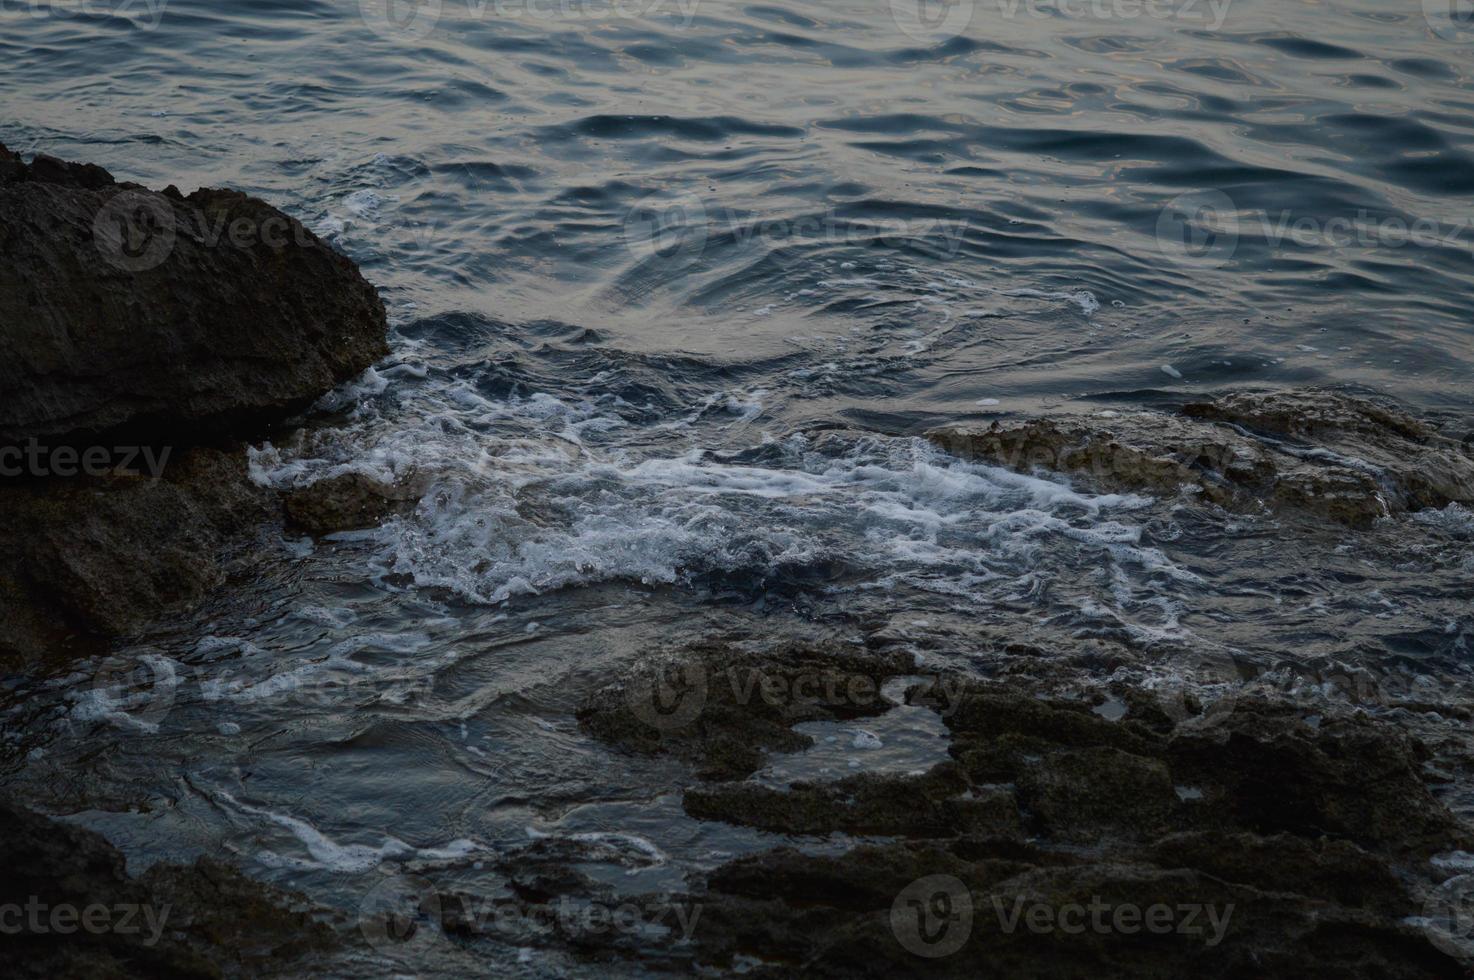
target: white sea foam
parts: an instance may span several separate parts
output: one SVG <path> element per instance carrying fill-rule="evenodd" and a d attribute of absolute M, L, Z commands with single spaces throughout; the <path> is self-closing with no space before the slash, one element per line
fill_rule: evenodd
<path fill-rule="evenodd" d="M 1100 302 L 1090 290 L 1044 290 L 1033 288 L 1018 288 L 1003 291 L 1002 296 L 1064 300 L 1076 305 L 1086 317 L 1091 316 L 1100 309 Z"/>
<path fill-rule="evenodd" d="M 358 408 L 347 427 L 318 430 L 292 445 L 263 444 L 249 454 L 252 477 L 265 485 L 293 488 L 350 471 L 389 481 L 415 476 L 429 488 L 416 509 L 356 538 L 371 545 L 373 576 L 380 586 L 446 589 L 476 603 L 500 603 L 513 597 L 614 580 L 674 586 L 713 578 L 760 584 L 811 569 L 842 567 L 858 572 L 860 589 L 880 583 L 985 602 L 998 583 L 1027 579 L 1041 547 L 1073 547 L 1156 580 L 1196 581 L 1155 548 L 1144 547 L 1128 515 L 1151 502 L 1138 494 L 1087 494 L 1057 479 L 959 460 L 920 439 L 844 434 L 795 435 L 778 441 L 739 428 L 762 414 L 773 393 L 759 389 L 732 389 L 704 395 L 672 422 L 631 420 L 628 402 L 601 391 L 613 370 L 557 393 L 519 392 L 497 398 L 465 376 L 383 371 L 345 387 L 341 395 Z M 707 449 L 717 435 L 739 449 Z"/>

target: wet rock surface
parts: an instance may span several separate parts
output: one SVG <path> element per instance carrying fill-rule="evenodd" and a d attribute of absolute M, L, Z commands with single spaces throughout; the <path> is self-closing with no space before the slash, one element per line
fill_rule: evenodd
<path fill-rule="evenodd" d="M 987 427 L 959 426 L 931 430 L 927 437 L 952 453 L 1025 472 L 1042 469 L 1082 476 L 1099 487 L 1170 497 L 1186 494 L 1205 503 L 1232 509 L 1301 513 L 1360 527 L 1388 514 L 1474 501 L 1474 452 L 1468 443 L 1396 408 L 1331 390 L 1306 391 L 1230 394 L 1209 402 L 1187 404 L 1178 414 L 1154 411 L 1109 411 L 1092 415 L 1067 414 L 1017 422 L 996 422 Z"/>
<path fill-rule="evenodd" d="M 158 864 L 136 878 L 126 874 L 123 855 L 100 836 L 0 801 L 0 906 L 7 909 L 6 933 L 0 944 L 0 970 L 12 977 L 155 977 L 204 978 L 293 974 L 307 968 L 303 959 L 337 943 L 334 930 L 300 898 L 245 878 L 238 871 L 204 857 L 189 865 Z"/>
<path fill-rule="evenodd" d="M 957 766 L 948 763 L 920 775 L 890 776 L 862 774 L 827 784 L 798 782 L 781 791 L 750 783 L 734 783 L 688 789 L 683 800 L 686 813 L 702 819 L 721 820 L 780 833 L 826 836 L 837 831 L 857 835 L 935 837 L 975 833 L 1017 838 L 1021 833 L 1019 812 L 1014 792 L 1005 787 L 974 788 Z"/>
<path fill-rule="evenodd" d="M 287 491 L 283 499 L 289 524 L 315 535 L 321 535 L 376 526 L 391 515 L 411 509 L 421 494 L 409 483 L 388 484 L 357 473 L 347 473 Z"/>
<path fill-rule="evenodd" d="M 242 453 L 200 447 L 179 452 L 160 476 L 104 477 L 0 487 L 0 606 L 9 627 L 0 637 L 0 654 L 27 661 L 73 648 L 85 651 L 89 635 L 127 635 L 168 611 L 187 608 L 223 582 L 257 539 L 263 524 L 276 518 L 277 506 L 273 495 L 249 481 Z"/>
<path fill-rule="evenodd" d="M 597 692 L 578 712 L 580 727 L 591 735 L 630 751 L 671 755 L 695 764 L 703 779 L 734 779 L 744 777 L 761 768 L 768 753 L 801 751 L 813 742 L 792 728 L 801 722 L 861 718 L 882 713 L 891 706 L 880 690 L 888 679 L 907 674 L 915 665 L 909 656 L 898 653 L 882 653 L 836 644 L 821 646 L 795 645 L 752 653 L 720 642 L 674 657 L 656 658 L 636 668 L 632 675 Z"/>
<path fill-rule="evenodd" d="M 921 773 L 876 773 L 777 787 L 697 768 L 700 776 L 725 778 L 688 785 L 683 806 L 690 816 L 801 838 L 860 837 L 839 856 L 785 846 L 729 862 L 705 875 L 682 900 L 701 903 L 703 918 L 683 956 L 691 965 L 767 975 L 905 976 L 1259 976 L 1457 977 L 1469 966 L 1418 924 L 1440 875 L 1429 859 L 1474 845 L 1474 834 L 1429 791 L 1431 752 L 1399 726 L 1355 711 L 1324 718 L 1286 701 L 1247 697 L 1214 709 L 1138 688 L 1113 690 L 1114 711 L 1102 713 L 1099 697 L 1062 696 L 1018 670 L 1005 680 L 959 680 L 939 712 L 948 732 L 950 760 Z M 645 740 L 585 716 L 586 728 L 628 750 L 704 759 L 688 745 L 747 740 L 743 704 L 723 703 L 718 711 Z M 627 936 L 602 948 L 637 956 Z M 757 713 L 770 726 L 783 724 L 766 703 Z M 604 690 L 595 704 L 620 704 L 619 691 Z M 916 686 L 907 700 L 927 705 L 926 689 Z M 709 662 L 709 650 L 692 652 L 688 664 Z M 695 741 L 673 752 L 683 730 Z"/>
<path fill-rule="evenodd" d="M 29 164 L 0 146 L 0 580 L 0 660 L 14 663 L 93 652 L 108 641 L 196 603 L 247 560 L 262 528 L 281 521 L 281 503 L 248 477 L 243 442 L 279 424 L 387 353 L 385 312 L 376 292 L 351 262 L 271 205 L 234 191 L 204 189 L 185 197 L 172 187 L 160 192 L 116 181 L 103 168 L 40 156 Z M 339 482 L 298 498 L 290 513 L 313 528 L 361 526 L 388 506 L 367 487 Z"/>
<path fill-rule="evenodd" d="M 1010 618 L 1027 604 L 949 636 L 849 622 L 826 642 L 717 642 L 645 652 L 626 674 L 595 691 L 576 713 L 579 731 L 670 776 L 685 820 L 714 841 L 699 863 L 678 867 L 637 834 L 577 833 L 503 847 L 484 859 L 451 848 L 380 868 L 414 886 L 381 920 L 367 913 L 354 925 L 391 943 L 421 938 L 569 951 L 591 962 L 763 976 L 1467 976 L 1472 961 L 1419 923 L 1442 880 L 1435 858 L 1474 847 L 1469 828 L 1430 787 L 1469 760 L 1418 739 L 1413 727 L 1357 710 L 1329 712 L 1274 697 L 1206 700 L 1144 686 L 1154 658 L 1176 653 L 1115 642 L 1122 630 L 1064 637 L 1057 645 L 1019 638 Z M 161 474 L 32 479 L 8 485 L 0 530 L 0 608 L 11 624 L 0 653 L 31 657 L 134 631 L 161 613 L 187 607 L 250 560 L 260 529 L 284 525 L 318 535 L 373 525 L 413 503 L 415 490 L 347 473 L 278 495 L 249 481 L 238 438 L 295 410 L 382 351 L 382 311 L 348 284 L 345 320 L 379 331 L 339 346 L 328 328 L 310 334 L 303 370 L 279 364 L 278 333 L 231 339 L 197 377 L 234 370 L 242 375 L 198 392 L 141 371 L 110 399 L 98 396 L 107 371 L 37 381 L 66 359 L 65 344 L 17 330 L 20 371 L 8 437 L 60 439 L 133 430 L 179 442 Z M 1474 497 L 1469 447 L 1433 426 L 1384 406 L 1332 392 L 1231 395 L 1179 411 L 1077 415 L 932 433 L 950 451 L 1026 471 L 1042 466 L 1130 492 L 1353 525 Z M 169 902 L 182 907 L 165 941 L 144 948 L 127 934 L 62 945 L 39 933 L 6 950 L 37 975 L 303 975 L 302 958 L 339 938 L 288 896 L 253 885 L 212 861 L 125 876 L 119 854 L 97 836 L 0 810 L 20 892 L 76 902 Z M 296 271 L 273 268 L 271 243 L 213 245 L 192 230 L 268 214 L 233 192 L 163 193 L 98 226 L 64 225 L 59 246 L 15 262 L 3 301 L 63 317 L 66 303 L 39 300 L 34 283 L 111 250 L 134 277 L 243 269 L 278 288 L 256 310 L 267 318 L 294 295 Z M 801 779 L 772 777 L 774 760 L 819 747 L 805 727 L 874 720 L 902 710 L 928 714 L 937 753 L 924 766 Z M 12 208 L 106 206 L 122 188 L 99 168 L 0 155 L 0 192 Z M 565 901 L 580 909 L 684 909 L 689 915 L 627 929 L 587 928 L 588 916 L 544 916 Z M 83 301 L 118 316 L 128 309 L 126 275 L 107 270 Z M 199 338 L 183 327 L 148 350 L 148 364 L 198 354 Z M 947 695 L 913 681 L 923 648 L 941 653 Z M 151 237 L 126 237 L 147 221 L 175 232 L 167 255 L 152 264 Z M 634 871 L 664 874 L 668 892 L 630 895 Z M 190 319 L 194 295 L 172 295 L 147 310 Z M 1396 709 L 1469 717 L 1433 696 Z M 304 265 L 345 263 L 309 240 Z M 7 217 L 5 248 L 22 225 Z M 332 317 L 312 296 L 306 312 Z"/>
<path fill-rule="evenodd" d="M 90 441 L 105 433 L 128 432 L 133 438 L 172 443 L 241 431 L 284 420 L 388 353 L 384 306 L 354 264 L 276 208 L 236 191 L 203 188 L 185 197 L 172 187 L 161 193 L 114 180 L 103 168 L 40 156 L 29 166 L 0 146 L 0 412 L 0 446 L 36 438 L 49 443 Z"/>
<path fill-rule="evenodd" d="M 283 506 L 275 493 L 251 481 L 244 442 L 292 416 L 387 353 L 385 309 L 353 263 L 266 203 L 231 190 L 155 191 L 116 182 L 103 168 L 40 156 L 30 163 L 0 146 L 0 621 L 0 664 L 47 673 L 199 601 L 260 559 L 263 531 L 280 525 Z M 13 976 L 290 976 L 303 955 L 336 943 L 335 932 L 299 907 L 299 901 L 206 858 L 188 866 L 158 864 L 136 879 L 125 874 L 122 853 L 94 834 L 0 802 L 0 906 L 5 916 L 0 969 Z M 316 505 L 296 509 L 315 520 L 345 520 L 368 507 L 366 490 L 356 496 L 319 491 Z"/>

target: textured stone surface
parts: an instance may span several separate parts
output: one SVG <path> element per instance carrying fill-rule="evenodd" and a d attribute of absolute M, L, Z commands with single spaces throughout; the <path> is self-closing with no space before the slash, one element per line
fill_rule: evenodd
<path fill-rule="evenodd" d="M 275 520 L 280 509 L 273 494 L 249 481 L 243 452 L 201 448 L 174 453 L 159 479 L 147 476 L 35 481 L 0 488 L 0 615 L 7 627 L 0 635 L 0 657 L 31 660 L 52 653 L 85 652 L 88 638 L 132 633 L 167 611 L 189 607 L 223 582 L 235 559 L 256 542 L 263 523 Z"/>
<path fill-rule="evenodd" d="M 7 977 L 200 977 L 308 975 L 307 956 L 336 944 L 335 932 L 308 910 L 301 898 L 249 880 L 227 866 L 203 857 L 191 865 L 158 864 L 137 879 L 127 876 L 123 854 L 94 832 L 46 818 L 0 799 L 0 906 L 17 906 L 20 912 L 7 918 L 5 934 L 0 941 L 0 969 Z M 100 916 L 105 907 L 110 928 L 82 929 L 75 920 L 66 933 L 52 927 L 52 916 L 59 907 Z M 46 909 L 33 922 L 28 905 Z"/>
<path fill-rule="evenodd" d="M 7 662 L 94 652 L 110 638 L 135 632 L 165 613 L 186 609 L 214 590 L 255 546 L 262 527 L 281 520 L 277 497 L 248 480 L 242 443 L 292 416 L 387 353 L 385 312 L 376 292 L 353 264 L 275 208 L 232 190 L 201 190 L 185 197 L 172 187 L 160 193 L 116 181 L 100 167 L 39 156 L 29 164 L 0 146 L 0 458 L 5 470 L 0 490 L 0 658 Z M 361 518 L 368 502 L 339 500 L 302 511 L 323 522 Z M 99 452 L 107 465 L 77 475 L 76 459 Z M 159 465 L 109 468 L 114 461 L 142 457 Z"/>
<path fill-rule="evenodd" d="M 1099 489 L 1135 491 L 1170 497 L 1182 493 L 1225 508 L 1310 514 L 1357 527 L 1393 513 L 1474 501 L 1474 453 L 1469 446 L 1400 411 L 1337 392 L 1311 391 L 1231 394 L 1209 403 L 1188 404 L 1179 416 L 1152 411 L 1083 415 L 1069 414 L 986 426 L 948 426 L 928 433 L 930 439 L 952 453 L 1022 471 L 1041 469 L 1079 475 Z"/>
<path fill-rule="evenodd" d="M 287 517 L 294 526 L 317 535 L 376 526 L 393 514 L 411 508 L 420 495 L 419 488 L 406 484 L 387 484 L 358 473 L 346 473 L 288 491 L 284 499 Z"/>
<path fill-rule="evenodd" d="M 946 703 L 934 705 L 949 733 L 951 760 L 922 773 L 871 773 L 778 787 L 756 780 L 688 785 L 683 805 L 690 816 L 787 835 L 790 845 L 738 858 L 713 869 L 683 901 L 702 905 L 693 944 L 678 948 L 624 936 L 578 942 L 588 953 L 676 956 L 687 966 L 761 976 L 1245 977 L 1250 976 L 1461 977 L 1468 965 L 1418 925 L 1440 873 L 1431 857 L 1471 846 L 1470 830 L 1425 786 L 1427 751 L 1395 724 L 1352 713 L 1309 719 L 1296 704 L 1247 697 L 1216 713 L 1188 703 L 1177 721 L 1150 708 L 1151 697 L 1125 696 L 1130 713 L 1112 720 L 1092 710 L 1092 699 L 1051 695 L 1021 674 L 992 682 L 951 678 Z M 738 700 L 657 740 L 631 740 L 627 724 L 585 724 L 595 734 L 633 751 L 680 754 L 679 730 L 698 745 L 745 741 L 755 717 L 775 727 L 786 722 L 766 704 Z M 600 886 L 564 874 L 554 891 L 586 900 L 598 898 Z M 843 853 L 813 853 L 800 842 L 817 837 L 847 845 Z M 1174 928 L 1149 933 L 1139 925 L 1154 907 Z M 699 647 L 684 655 L 690 663 L 716 666 L 717 649 Z M 773 660 L 774 666 L 802 664 L 805 651 L 794 647 Z M 617 690 L 604 690 L 595 705 L 623 704 Z M 910 704 L 929 703 L 920 683 L 906 694 Z M 833 669 L 833 652 L 819 646 L 813 659 Z M 1095 906 L 1105 909 L 1105 926 L 1091 925 Z M 917 914 L 937 913 L 918 933 Z M 729 662 L 758 659 L 727 650 Z M 871 835 L 869 844 L 834 835 Z"/>
<path fill-rule="evenodd" d="M 114 180 L 103 168 L 39 157 L 30 166 L 0 148 L 0 446 L 33 437 L 49 442 L 90 440 L 100 433 L 123 431 L 157 442 L 176 443 L 282 420 L 386 354 L 384 305 L 354 265 L 292 219 L 262 201 L 231 190 L 201 189 L 185 197 L 172 187 L 160 193 Z"/>

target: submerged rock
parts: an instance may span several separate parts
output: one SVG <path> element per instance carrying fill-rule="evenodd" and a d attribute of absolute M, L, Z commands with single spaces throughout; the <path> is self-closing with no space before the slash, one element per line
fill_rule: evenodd
<path fill-rule="evenodd" d="M 643 664 L 628 677 L 593 694 L 578 712 L 579 725 L 588 733 L 627 750 L 650 754 L 670 754 L 696 764 L 702 779 L 737 779 L 751 774 L 763 765 L 767 751 L 797 751 L 812 745 L 812 739 L 791 729 L 800 722 L 847 720 L 881 714 L 892 705 L 880 692 L 887 679 L 909 673 L 915 662 L 903 652 L 882 653 L 835 644 L 797 644 L 757 653 L 726 644 L 713 644 Z"/>
<path fill-rule="evenodd" d="M 284 498 L 287 517 L 292 524 L 315 535 L 320 535 L 375 526 L 391 515 L 412 508 L 421 493 L 409 484 L 387 484 L 358 473 L 346 473 L 288 491 Z"/>
<path fill-rule="evenodd" d="M 39 156 L 29 166 L 0 146 L 0 446 L 38 439 L 48 443 L 90 441 L 102 434 L 126 431 L 133 438 L 173 445 L 283 420 L 387 354 L 385 310 L 375 291 L 353 264 L 293 219 L 262 201 L 232 190 L 201 189 L 185 197 L 172 187 L 158 193 L 131 183 L 117 183 L 103 168 Z"/>
<path fill-rule="evenodd" d="M 1404 412 L 1337 392 L 1314 390 L 1297 392 L 1243 393 L 1185 406 L 1179 416 L 1155 411 L 1113 413 L 1109 416 L 1062 415 L 1013 423 L 994 422 L 989 427 L 957 426 L 932 430 L 927 437 L 952 453 L 1026 472 L 1037 469 L 1082 475 L 1101 489 L 1138 491 L 1167 496 L 1183 493 L 1226 508 L 1302 512 L 1358 527 L 1393 513 L 1474 501 L 1474 450 Z"/>
<path fill-rule="evenodd" d="M 684 795 L 684 808 L 690 816 L 734 823 L 787 834 L 827 835 L 836 831 L 853 834 L 940 837 L 974 834 L 1017 838 L 1021 833 L 1018 805 L 1013 791 L 1005 787 L 973 788 L 954 763 L 945 763 L 917 776 L 861 774 L 827 784 L 804 782 L 779 790 L 748 782 L 693 788 Z"/>

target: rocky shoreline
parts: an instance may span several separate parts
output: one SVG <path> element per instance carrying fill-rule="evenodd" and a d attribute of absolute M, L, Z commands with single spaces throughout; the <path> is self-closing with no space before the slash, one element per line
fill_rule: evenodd
<path fill-rule="evenodd" d="M 160 192 L 116 181 L 103 168 L 40 156 L 29 164 L 0 146 L 0 441 L 0 460 L 8 465 L 0 491 L 0 614 L 11 627 L 0 638 L 0 661 L 12 664 L 98 651 L 111 639 L 194 605 L 239 565 L 248 564 L 262 528 L 282 519 L 281 502 L 247 476 L 244 445 L 286 425 L 321 396 L 387 355 L 385 311 L 376 291 L 352 264 L 296 221 L 267 204 L 234 191 L 201 189 L 185 197 L 173 186 Z"/>
<path fill-rule="evenodd" d="M 876 696 L 886 683 L 917 672 L 908 647 L 885 627 L 870 630 L 864 643 L 760 651 L 720 644 L 656 658 L 588 698 L 579 716 L 583 731 L 616 747 L 688 767 L 682 805 L 689 816 L 783 834 L 796 843 L 718 866 L 678 900 L 704 909 L 703 927 L 683 951 L 689 966 L 775 976 L 1006 975 L 1463 977 L 1474 960 L 1467 933 L 1468 886 L 1454 871 L 1474 843 L 1474 831 L 1432 792 L 1470 762 L 1467 745 L 1425 743 L 1396 717 L 1469 718 L 1466 692 L 1449 690 L 1419 700 L 1363 689 L 1365 705 L 1302 701 L 1273 686 L 1255 691 L 1252 667 L 1226 662 L 1227 676 L 1186 677 L 1181 687 L 1150 687 L 1128 680 L 1131 653 L 1102 662 L 976 634 L 957 642 L 990 647 L 991 677 L 936 676 L 914 681 L 896 702 Z M 1327 521 L 1362 527 L 1393 513 L 1474 502 L 1470 446 L 1395 408 L 1334 391 L 1238 393 L 1169 412 L 1113 412 L 941 429 L 929 436 L 949 451 L 1026 473 L 1039 469 L 1070 474 L 1092 489 L 1148 494 L 1183 504 L 1281 514 L 1289 531 Z M 749 778 L 774 753 L 798 751 L 812 743 L 794 724 L 872 718 L 902 702 L 935 710 L 947 729 L 949 759 L 926 770 L 776 786 Z M 799 841 L 871 838 L 837 855 L 808 852 Z M 598 899 L 593 882 L 573 876 L 561 883 L 585 901 Z M 639 945 L 621 941 L 623 955 L 644 955 Z"/>
<path fill-rule="evenodd" d="M 0 662 L 10 674 L 58 670 L 75 658 L 105 652 L 111 642 L 194 606 L 233 575 L 248 573 L 265 534 L 300 515 L 292 502 L 250 480 L 245 446 L 285 426 L 336 385 L 357 375 L 387 353 L 384 305 L 353 264 L 283 212 L 234 190 L 156 191 L 117 181 L 101 167 L 38 156 L 29 163 L 0 145 L 0 604 Z M 215 976 L 287 972 L 298 955 L 336 943 L 335 933 L 301 900 L 245 878 L 236 869 L 204 858 L 190 866 L 157 865 L 138 879 L 125 874 L 123 855 L 99 836 L 0 801 L 0 863 L 7 869 L 0 906 L 37 914 L 0 942 L 0 963 L 11 976 Z M 352 496 L 317 490 L 305 524 L 316 533 L 373 522 L 371 487 L 355 486 Z M 137 919 L 127 928 L 83 929 L 75 914 L 100 909 Z M 151 930 L 143 912 L 174 913 Z M 72 909 L 62 924 L 51 916 Z"/>
<path fill-rule="evenodd" d="M 777 976 L 1186 976 L 1464 977 L 1474 964 L 1457 870 L 1474 866 L 1474 832 L 1438 792 L 1474 766 L 1469 746 L 1423 738 L 1417 719 L 1474 718 L 1474 702 L 1453 689 L 1312 706 L 1261 684 L 1243 664 L 1171 687 L 1143 682 L 1151 654 L 1123 648 L 1039 648 L 979 623 L 952 639 L 978 656 L 920 677 L 915 649 L 885 623 L 854 623 L 848 637 L 819 642 L 709 642 L 651 653 L 588 693 L 575 717 L 581 736 L 661 767 L 681 789 L 681 810 L 696 821 L 782 835 L 785 844 L 724 862 L 647 901 L 700 910 L 699 930 L 591 931 L 567 927 L 509 938 L 464 910 L 495 900 L 529 912 L 555 902 L 615 906 L 628 901 L 579 868 L 584 854 L 541 839 L 497 858 L 509 895 L 476 895 L 427 868 L 424 888 L 352 922 L 208 859 L 127 876 L 122 854 L 93 832 L 0 804 L 0 860 L 10 871 L 0 904 L 181 910 L 152 932 L 67 933 L 32 927 L 0 944 L 0 964 L 17 975 L 186 976 L 301 974 L 321 951 L 408 941 L 423 927 L 468 945 L 483 940 L 565 949 L 594 962 Z M 11 676 L 52 670 L 190 608 L 231 577 L 248 577 L 264 540 L 285 528 L 320 536 L 413 510 L 422 487 L 386 486 L 347 471 L 283 494 L 250 479 L 245 446 L 296 427 L 316 400 L 387 354 L 385 308 L 354 266 L 281 211 L 234 191 L 160 192 L 117 182 L 101 168 L 40 157 L 28 164 L 0 146 L 0 456 L 21 468 L 0 483 L 0 659 Z M 1169 412 L 1112 410 L 937 429 L 928 438 L 951 453 L 1020 473 L 1061 472 L 1095 489 L 1173 501 L 1176 506 L 1282 516 L 1287 539 L 1311 527 L 1367 528 L 1407 512 L 1474 504 L 1472 438 L 1386 403 L 1338 391 L 1232 392 Z M 812 746 L 802 725 L 870 720 L 906 706 L 934 714 L 947 758 L 913 772 L 865 773 L 776 784 L 756 777 L 771 760 Z"/>
<path fill-rule="evenodd" d="M 1062 697 L 1023 668 L 995 681 L 957 678 L 943 699 L 932 682 L 908 689 L 906 698 L 937 709 L 949 731 L 949 760 L 917 774 L 852 776 L 827 784 L 795 783 L 782 790 L 698 766 L 683 798 L 687 814 L 801 838 L 839 834 L 886 838 L 832 857 L 788 846 L 720 866 L 685 901 L 702 903 L 705 919 L 689 954 L 693 963 L 725 969 L 744 963 L 758 975 L 878 976 L 934 974 L 1068 977 L 1090 972 L 1120 975 L 1464 977 L 1469 965 L 1453 942 L 1414 920 L 1442 907 L 1439 886 L 1448 875 L 1429 859 L 1471 847 L 1471 832 L 1428 791 L 1430 751 L 1397 727 L 1349 712 L 1343 717 L 1308 716 L 1302 705 L 1257 698 L 1239 701 L 1229 713 L 1190 703 L 1188 716 L 1175 720 L 1157 693 L 1124 687 L 1091 696 Z M 699 759 L 724 729 L 733 743 L 747 744 L 751 720 L 721 704 L 687 722 L 674 714 L 644 743 L 626 732 L 651 731 L 648 693 L 661 687 L 689 692 L 709 654 L 697 653 L 666 677 L 636 676 L 594 696 L 583 714 L 585 727 L 630 749 Z M 882 646 L 851 650 L 829 687 L 843 690 L 853 678 L 884 676 L 897 668 Z M 733 650 L 720 659 L 727 665 L 754 664 L 772 679 L 795 683 L 806 669 L 801 650 L 786 665 Z M 1049 917 L 1065 909 L 1088 910 L 1093 902 L 1128 919 L 1071 931 Z M 789 719 L 832 715 L 836 707 L 820 698 L 783 706 Z M 1177 915 L 1218 915 L 1221 929 L 1179 921 Z M 1160 906 L 1161 930 L 1129 917 Z M 817 663 L 836 664 L 835 651 L 815 650 Z M 756 699 L 750 715 L 769 716 L 774 708 Z M 927 902 L 940 902 L 928 932 Z M 907 895 L 922 903 L 920 927 Z"/>

